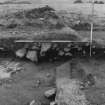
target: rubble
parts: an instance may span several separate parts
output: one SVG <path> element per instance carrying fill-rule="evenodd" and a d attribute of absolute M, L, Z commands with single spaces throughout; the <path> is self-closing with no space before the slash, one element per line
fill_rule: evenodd
<path fill-rule="evenodd" d="M 18 71 L 23 70 L 23 68 L 21 67 L 19 62 L 17 62 L 11 61 L 13 62 L 9 61 L 3 61 L 0 65 L 0 79 L 6 79 L 11 78 L 11 76 L 12 74 L 17 72 Z"/>
<path fill-rule="evenodd" d="M 41 47 L 41 49 L 40 54 L 43 55 L 43 53 L 47 52 L 51 47 L 51 43 L 43 43 Z"/>

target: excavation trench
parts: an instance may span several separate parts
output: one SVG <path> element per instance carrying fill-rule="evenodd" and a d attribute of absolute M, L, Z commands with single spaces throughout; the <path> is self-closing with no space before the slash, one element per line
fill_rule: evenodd
<path fill-rule="evenodd" d="M 0 39 L 0 55 L 1 57 L 6 56 L 4 57 L 8 56 L 12 56 L 20 58 L 25 58 L 30 60 L 32 61 L 36 61 L 38 60 L 38 62 L 41 61 L 48 60 L 50 59 L 51 61 L 56 60 L 54 61 L 61 59 L 61 58 L 66 59 L 68 59 L 76 57 L 89 57 L 90 55 L 90 43 L 88 42 L 82 42 L 78 43 L 80 42 L 64 43 L 52 43 L 46 42 L 48 43 L 44 42 L 45 43 L 41 42 L 41 43 L 37 41 L 38 42 L 27 43 L 29 42 L 24 42 L 16 43 L 15 40 L 19 40 L 19 38 L 10 38 L 6 39 L 6 38 L 3 39 L 4 38 Z M 102 56 L 102 58 L 105 54 L 105 49 L 104 44 L 102 45 L 99 43 L 95 42 L 94 44 L 94 41 L 91 47 L 91 56 L 94 57 L 98 57 Z M 32 57 L 34 58 L 36 55 L 36 58 L 34 59 L 31 59 Z M 28 55 L 28 58 L 27 57 Z M 36 59 L 37 58 L 37 60 Z"/>
<path fill-rule="evenodd" d="M 32 43 L 16 43 L 12 42 L 12 44 L 8 43 L 4 45 L 2 42 L 1 46 L 2 44 L 0 52 L 0 60 L 1 58 L 0 64 L 8 64 L 8 62 L 12 62 L 13 64 L 11 65 L 14 65 L 20 62 L 19 66 L 15 66 L 17 67 L 16 69 L 12 68 L 13 69 L 17 71 L 14 71 L 10 69 L 7 72 L 12 71 L 12 75 L 11 78 L 9 78 L 1 80 L 0 93 L 1 91 L 1 99 L 0 97 L 1 105 L 8 103 L 10 103 L 7 105 L 11 105 L 14 104 L 19 105 L 23 104 L 24 105 L 30 102 L 34 99 L 38 101 L 39 102 L 44 103 L 49 105 L 49 101 L 44 98 L 42 98 L 45 91 L 59 84 L 60 83 L 56 81 L 61 77 L 63 76 L 65 77 L 73 80 L 72 82 L 69 81 L 68 83 L 73 83 L 71 84 L 65 85 L 68 87 L 64 87 L 68 90 L 69 90 L 68 86 L 78 86 L 74 84 L 79 82 L 75 82 L 75 80 L 78 80 L 84 82 L 83 87 L 84 85 L 83 92 L 84 90 L 83 97 L 85 93 L 85 98 L 91 103 L 95 105 L 97 104 L 102 105 L 104 102 L 105 96 L 104 98 L 105 90 L 104 86 L 105 87 L 104 83 L 105 79 L 105 72 L 104 67 L 105 69 L 105 63 L 104 56 L 105 56 L 104 52 L 105 48 L 104 47 L 94 46 L 92 48 L 92 55 L 90 58 L 90 47 L 89 45 L 85 43 L 81 44 L 74 44 L 69 43 L 65 44 L 52 44 L 50 48 L 46 50 L 45 48 L 44 52 L 44 56 L 40 55 L 39 56 L 39 61 L 37 66 L 36 62 L 26 58 L 25 56 L 23 57 L 22 58 L 16 55 L 16 51 L 20 50 L 21 49 L 27 49 L 27 51 L 37 51 L 36 49 L 32 49 L 33 47 L 36 48 L 35 46 L 39 47 L 40 49 L 39 42 L 38 44 Z M 60 55 L 59 55 L 58 51 L 61 51 L 65 53 Z M 87 76 L 90 75 L 91 73 L 92 79 Z M 4 100 L 8 100 L 5 103 Z M 90 84 L 86 84 L 88 83 L 88 80 Z M 55 47 L 53 46 L 57 46 L 54 50 Z M 57 70 L 58 68 L 58 73 L 57 74 Z M 69 62 L 69 66 L 67 66 L 68 64 Z M 56 96 L 56 100 L 58 99 Z M 5 46 L 8 45 L 9 47 Z M 59 48 L 58 50 L 55 49 Z M 62 70 L 60 69 L 59 68 L 62 68 Z M 2 96 L 4 96 L 6 97 L 2 97 Z M 54 98 L 53 101 L 55 101 Z M 17 69 L 20 68 L 19 70 Z"/>
<path fill-rule="evenodd" d="M 90 47 L 89 42 L 84 42 L 83 41 L 83 37 L 73 30 L 65 24 L 62 19 L 55 13 L 53 8 L 45 7 L 32 9 L 23 11 L 23 10 L 18 12 L 6 15 L 2 17 L 4 21 L 1 21 L 1 25 L 0 31 L 1 29 L 0 40 L 0 105 L 33 105 L 29 103 L 33 101 L 35 105 L 50 105 L 51 102 L 58 100 L 59 105 L 65 105 L 67 104 L 61 102 L 63 101 L 68 102 L 67 105 L 83 105 L 87 105 L 85 100 L 89 101 L 89 105 L 105 105 L 105 69 L 104 71 L 105 66 L 105 62 L 104 58 L 105 54 L 105 49 L 104 40 L 98 39 L 92 42 L 92 55 L 90 58 Z M 61 97 L 61 99 L 59 95 L 61 91 L 56 93 L 56 97 L 54 97 L 50 100 L 45 97 L 44 96 L 45 91 L 56 87 L 58 90 L 62 87 L 63 90 L 67 90 Z M 75 43 L 39 43 L 40 40 L 46 40 L 44 41 L 53 40 L 63 40 L 78 41 Z M 82 90 L 79 91 L 79 82 L 82 82 Z M 68 98 L 77 101 L 78 104 L 76 104 L 72 101 L 69 101 Z M 78 92 L 80 92 L 83 99 L 83 102 L 79 96 Z M 16 40 L 24 40 L 22 42 L 16 43 Z M 30 42 L 23 42 L 27 39 Z M 67 78 L 62 81 L 62 77 Z M 34 41 L 31 43 L 32 39 Z M 84 39 L 85 41 L 89 41 L 87 40 Z M 36 40 L 36 43 L 33 42 Z"/>

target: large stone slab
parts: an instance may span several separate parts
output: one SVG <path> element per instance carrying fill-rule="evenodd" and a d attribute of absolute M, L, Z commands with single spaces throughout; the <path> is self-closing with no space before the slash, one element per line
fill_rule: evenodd
<path fill-rule="evenodd" d="M 58 105 L 89 105 L 89 103 L 86 99 L 85 94 L 84 92 L 80 90 L 80 84 L 78 80 L 72 79 L 63 78 L 61 79 L 60 77 L 59 81 L 57 78 L 57 92 L 56 96 L 55 101 L 57 104 Z"/>
<path fill-rule="evenodd" d="M 80 81 L 76 79 L 71 79 L 72 74 L 71 76 L 72 70 L 71 63 L 69 62 L 66 63 L 56 68 L 56 85 L 57 91 L 55 101 L 57 104 L 58 105 L 88 105 L 88 101 L 86 100 L 84 92 L 81 90 L 80 89 Z"/>

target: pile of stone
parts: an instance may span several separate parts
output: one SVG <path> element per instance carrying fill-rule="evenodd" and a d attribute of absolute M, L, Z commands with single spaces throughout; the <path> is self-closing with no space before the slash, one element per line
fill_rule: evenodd
<path fill-rule="evenodd" d="M 66 44 L 64 48 L 63 49 L 64 44 L 62 47 L 62 44 L 56 44 L 46 43 L 42 43 L 42 45 L 38 48 L 37 49 L 33 49 L 33 45 L 30 49 L 22 48 L 20 49 L 15 52 L 16 56 L 20 58 L 24 58 L 24 57 L 34 62 L 38 62 L 40 60 L 38 59 L 45 56 L 50 57 L 47 59 L 51 59 L 54 60 L 55 59 L 56 60 L 58 58 L 66 56 L 64 57 L 68 56 L 66 57 L 70 57 L 73 55 L 70 53 L 71 45 L 69 44 L 68 43 L 66 47 Z"/>
<path fill-rule="evenodd" d="M 45 58 L 52 61 L 58 60 L 64 58 L 69 58 L 69 59 L 76 54 L 80 53 L 84 55 L 86 54 L 86 49 L 88 54 L 89 54 L 89 45 L 83 48 L 82 49 L 82 45 L 78 45 L 78 42 L 77 45 L 72 43 L 42 43 L 38 46 L 39 45 L 33 45 L 28 48 L 22 48 L 18 50 L 15 52 L 16 56 L 20 58 L 24 58 L 24 57 L 34 62 L 38 62 L 39 60 L 40 59 L 44 57 Z"/>

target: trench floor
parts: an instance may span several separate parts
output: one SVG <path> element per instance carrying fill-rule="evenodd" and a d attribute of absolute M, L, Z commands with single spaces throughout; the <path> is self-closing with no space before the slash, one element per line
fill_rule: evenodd
<path fill-rule="evenodd" d="M 43 103 L 43 105 L 47 103 L 49 104 L 49 102 L 43 95 L 45 91 L 53 87 L 55 87 L 55 81 L 56 73 L 55 68 L 60 65 L 64 63 L 65 62 L 57 62 L 51 63 L 53 62 L 47 63 L 43 63 L 36 65 L 30 61 L 18 60 L 19 62 L 23 64 L 24 70 L 18 72 L 12 76 L 11 80 L 4 81 L 4 83 L 0 85 L 0 105 L 28 105 L 28 102 L 32 101 L 34 98 L 37 103 Z M 92 73 L 94 76 L 96 80 L 96 83 L 94 87 L 91 87 L 84 90 L 82 91 L 85 91 L 87 99 L 90 100 L 93 105 L 105 105 L 105 60 L 101 59 L 87 59 L 89 58 L 83 59 L 78 58 L 74 60 L 77 64 L 75 69 L 79 69 L 82 68 L 84 69 L 86 73 Z M 78 74 L 76 72 L 75 77 L 76 78 L 78 78 Z M 9 58 L 1 58 L 0 60 L 8 59 Z"/>

